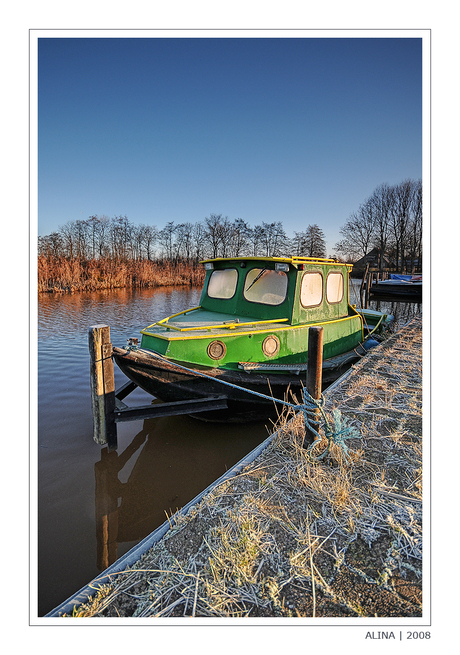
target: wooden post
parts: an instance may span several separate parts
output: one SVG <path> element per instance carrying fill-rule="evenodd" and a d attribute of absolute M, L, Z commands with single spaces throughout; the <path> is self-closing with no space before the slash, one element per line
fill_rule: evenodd
<path fill-rule="evenodd" d="M 306 387 L 308 392 L 313 399 L 321 399 L 322 387 L 323 344 L 323 327 L 310 327 L 308 334 L 307 374 Z M 304 446 L 306 447 L 312 443 L 316 439 L 316 435 L 306 427 Z M 314 421 L 320 419 L 320 409 L 316 409 L 310 413 Z"/>
<path fill-rule="evenodd" d="M 370 289 L 372 285 L 373 281 L 373 275 L 374 277 L 373 271 L 369 271 L 368 274 L 367 281 L 365 287 L 365 296 L 364 309 L 368 309 L 369 305 Z"/>
<path fill-rule="evenodd" d="M 364 294 L 367 276 L 368 276 L 368 272 L 370 264 L 368 263 L 367 263 L 363 277 L 360 287 L 360 293 L 361 307 L 364 308 Z"/>
<path fill-rule="evenodd" d="M 117 447 L 117 428 L 114 420 L 115 398 L 115 386 L 112 353 L 112 345 L 110 341 L 110 328 L 106 325 L 97 325 L 89 328 L 90 372 L 92 406 L 94 433 L 93 438 L 97 444 L 107 444 L 111 450 Z"/>

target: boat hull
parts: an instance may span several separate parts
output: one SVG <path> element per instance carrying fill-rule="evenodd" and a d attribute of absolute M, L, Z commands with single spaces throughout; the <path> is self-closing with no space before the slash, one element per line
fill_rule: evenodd
<path fill-rule="evenodd" d="M 290 402 L 301 402 L 302 388 L 306 381 L 306 365 L 292 365 L 289 370 L 277 372 L 258 370 L 233 370 L 221 368 L 190 368 L 184 363 L 175 363 L 155 353 L 144 350 L 129 350 L 113 347 L 113 358 L 120 369 L 128 378 L 149 394 L 164 402 L 172 402 L 205 398 L 216 395 L 225 395 L 227 399 L 227 409 L 204 412 L 196 415 L 200 420 L 234 422 L 246 422 L 269 417 L 282 410 L 282 404 L 274 402 L 273 398 Z M 361 346 L 352 351 L 323 362 L 323 389 L 328 386 L 347 370 L 350 366 L 364 355 L 366 350 Z M 265 398 L 254 394 L 263 394 Z"/>
<path fill-rule="evenodd" d="M 401 284 L 395 283 L 389 284 L 384 282 L 375 284 L 371 287 L 370 292 L 371 296 L 376 296 L 388 298 L 409 299 L 421 300 L 422 296 L 422 284 L 412 283 Z"/>

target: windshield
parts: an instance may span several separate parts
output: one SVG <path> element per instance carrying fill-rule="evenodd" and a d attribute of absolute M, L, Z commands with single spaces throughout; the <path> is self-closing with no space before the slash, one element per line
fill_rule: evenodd
<path fill-rule="evenodd" d="M 226 269 L 222 270 L 214 270 L 211 275 L 208 284 L 207 293 L 210 298 L 227 299 L 232 298 L 236 290 L 237 281 L 238 277 L 238 273 L 236 269 Z"/>
<path fill-rule="evenodd" d="M 253 268 L 247 274 L 244 287 L 244 295 L 245 299 L 251 302 L 260 303 L 270 305 L 279 305 L 285 300 L 287 291 L 288 278 L 285 272 L 262 268 Z"/>

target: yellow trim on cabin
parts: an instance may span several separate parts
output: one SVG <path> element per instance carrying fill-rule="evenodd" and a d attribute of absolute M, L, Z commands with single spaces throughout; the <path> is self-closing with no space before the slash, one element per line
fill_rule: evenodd
<path fill-rule="evenodd" d="M 238 327 L 265 324 L 287 322 L 289 318 L 283 318 L 281 319 L 276 319 L 264 320 L 242 323 L 233 321 L 223 322 L 218 324 L 190 327 L 181 328 L 170 325 L 164 321 L 169 319 L 164 319 L 147 327 L 146 330 L 156 325 L 160 325 L 168 329 L 180 332 L 207 330 L 209 331 L 213 329 L 234 329 Z M 143 330 L 142 334 L 146 334 Z"/>
<path fill-rule="evenodd" d="M 347 267 L 350 271 L 354 265 L 342 262 L 339 262 L 334 259 L 330 258 L 306 257 L 297 256 L 289 257 L 265 257 L 249 256 L 251 257 L 237 256 L 239 257 L 218 258 L 214 258 L 202 260 L 199 262 L 202 264 L 210 262 L 220 262 L 243 261 L 265 261 L 289 263 L 295 266 L 304 263 L 324 263 Z"/>
<path fill-rule="evenodd" d="M 315 323 L 306 323 L 281 327 L 273 329 L 273 332 L 276 332 L 295 329 L 300 329 L 313 326 L 323 326 L 328 324 L 341 322 L 353 319 L 356 317 L 352 315 L 343 318 Z M 164 336 L 157 333 L 151 333 L 146 331 L 149 327 L 153 327 L 154 323 L 152 326 L 149 326 L 140 332 L 145 335 L 169 341 L 180 339 L 185 341 L 186 340 L 209 339 L 210 335 L 198 335 L 174 337 L 170 335 L 168 336 Z M 242 332 L 238 332 L 238 336 L 244 336 L 267 333 L 267 330 L 253 330 L 255 331 Z M 363 331 L 363 322 L 362 317 L 356 311 L 356 313 L 361 319 L 361 331 Z M 214 329 L 223 327 L 220 325 L 215 327 L 211 326 Z M 200 329 L 206 330 L 209 328 L 205 327 Z M 281 322 L 279 321 L 269 321 L 272 322 Z"/>

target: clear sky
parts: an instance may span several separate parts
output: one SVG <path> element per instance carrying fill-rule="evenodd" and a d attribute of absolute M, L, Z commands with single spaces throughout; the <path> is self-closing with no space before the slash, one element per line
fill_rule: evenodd
<path fill-rule="evenodd" d="M 316 222 L 325 232 L 329 255 L 340 237 L 339 228 L 379 184 L 422 178 L 422 40 L 415 38 L 39 38 L 38 111 L 38 235 L 46 235 L 68 222 L 96 215 L 126 215 L 131 222 L 153 224 L 160 229 L 169 221 L 195 223 L 214 213 L 247 221 L 251 225 L 281 220 L 289 236 Z"/>

